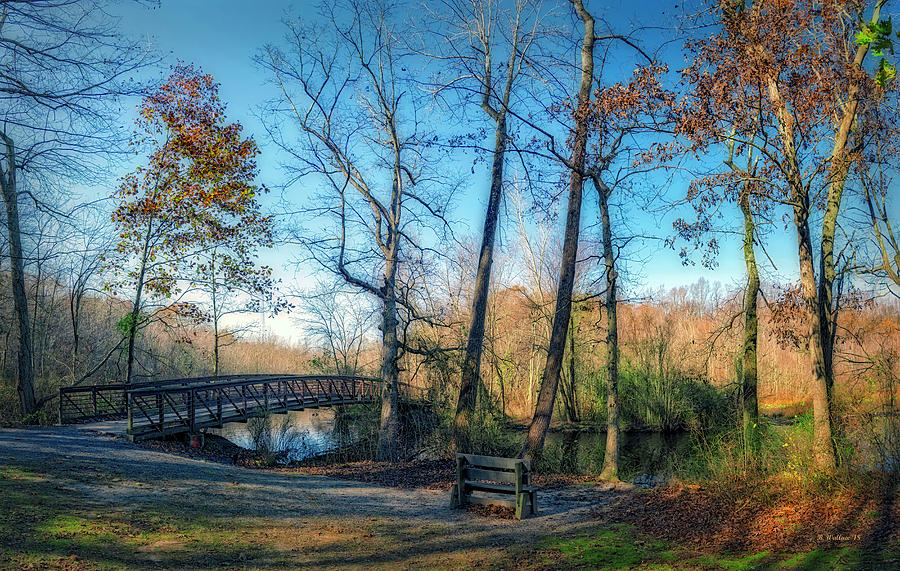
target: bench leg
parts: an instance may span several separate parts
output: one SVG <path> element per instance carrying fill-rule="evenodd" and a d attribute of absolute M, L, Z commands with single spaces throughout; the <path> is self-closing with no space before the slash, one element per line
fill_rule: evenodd
<path fill-rule="evenodd" d="M 523 492 L 516 495 L 516 504 L 515 515 L 516 519 L 522 519 L 529 514 L 534 514 L 533 498 L 533 494 L 528 492 Z"/>
<path fill-rule="evenodd" d="M 536 515 L 537 513 L 536 496 L 536 491 L 535 493 L 534 491 L 529 493 L 530 499 L 530 511 L 531 515 Z"/>
<path fill-rule="evenodd" d="M 468 502 L 468 495 L 465 491 L 461 491 L 461 490 L 458 484 L 453 484 L 451 490 L 450 507 L 455 509 L 464 507 Z"/>

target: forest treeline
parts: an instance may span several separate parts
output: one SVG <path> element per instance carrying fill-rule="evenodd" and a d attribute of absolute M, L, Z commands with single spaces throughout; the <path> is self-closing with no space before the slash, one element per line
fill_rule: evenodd
<path fill-rule="evenodd" d="M 4 414 L 28 421 L 46 419 L 58 386 L 206 373 L 325 370 L 368 373 L 384 380 L 376 456 L 391 459 L 402 430 L 400 381 L 422 384 L 448 413 L 453 448 L 470 448 L 487 417 L 531 419 L 521 455 L 539 459 L 552 420 L 602 424 L 606 437 L 603 476 L 617 479 L 621 429 L 677 430 L 711 423 L 739 425 L 743 451 L 751 457 L 761 449 L 760 404 L 808 403 L 813 417 L 811 451 L 815 467 L 828 472 L 839 463 L 846 402 L 895 410 L 900 269 L 893 190 L 898 148 L 895 42 L 899 41 L 884 0 L 725 0 L 705 2 L 632 25 L 600 18 L 602 7 L 583 1 L 446 0 L 426 4 L 352 0 L 321 4 L 313 19 L 284 18 L 282 35 L 248 56 L 268 79 L 271 97 L 256 109 L 263 132 L 249 133 L 230 117 L 215 78 L 188 62 L 179 62 L 160 80 L 161 56 L 117 31 L 114 14 L 102 0 L 0 1 L 0 57 L 10 70 L 0 78 L 3 200 L 6 207 L 2 275 Z M 730 290 L 701 281 L 688 288 L 647 293 L 639 278 L 662 256 L 679 255 L 689 265 L 742 267 Z M 295 309 L 310 342 L 300 349 L 251 340 L 235 324 Z M 317 276 L 319 286 L 300 292 L 278 282 L 258 255 L 275 247 L 295 260 L 294 272 Z M 259 171 L 260 140 L 283 163 L 282 206 L 266 210 L 271 174 Z M 486 199 L 474 237 L 457 220 L 461 208 Z M 106 201 L 79 200 L 72 188 L 107 185 Z M 121 128 L 121 105 L 137 109 L 131 130 Z M 784 278 L 771 253 L 797 271 Z"/>

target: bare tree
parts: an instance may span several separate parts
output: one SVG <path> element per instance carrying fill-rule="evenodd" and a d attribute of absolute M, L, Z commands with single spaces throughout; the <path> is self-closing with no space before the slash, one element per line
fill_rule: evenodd
<path fill-rule="evenodd" d="M 513 95 L 527 72 L 527 58 L 541 20 L 540 5 L 526 0 L 516 0 L 509 9 L 496 0 L 444 0 L 429 10 L 434 21 L 429 23 L 429 33 L 422 51 L 436 60 L 443 68 L 438 77 L 436 93 L 452 90 L 462 96 L 464 102 L 475 101 L 494 124 L 494 139 L 488 201 L 474 285 L 471 320 L 464 358 L 454 426 L 454 440 L 457 450 L 465 446 L 464 438 L 476 405 L 477 388 L 479 384 L 491 272 L 504 183 L 504 165 L 509 142 L 508 113 Z"/>
<path fill-rule="evenodd" d="M 420 130 L 414 93 L 410 93 L 407 68 L 398 50 L 399 34 L 391 8 L 381 3 L 353 0 L 323 7 L 325 27 L 309 28 L 289 20 L 285 49 L 268 45 L 257 61 L 270 72 L 281 96 L 265 114 L 276 119 L 266 123 L 271 137 L 294 161 L 289 167 L 294 181 L 321 183 L 325 192 L 302 210 L 306 216 L 332 220 L 331 224 L 310 232 L 295 232 L 295 238 L 319 267 L 379 300 L 382 332 L 381 375 L 385 382 L 377 455 L 382 460 L 396 455 L 399 432 L 399 360 L 402 354 L 402 311 L 413 312 L 400 281 L 405 266 L 420 262 L 429 237 L 430 224 L 441 226 L 450 194 L 430 193 L 424 135 Z M 299 130 L 299 138 L 282 127 Z"/>
<path fill-rule="evenodd" d="M 0 190 L 6 210 L 6 221 L 12 277 L 11 282 L 18 328 L 18 390 L 22 414 L 27 416 L 35 411 L 32 333 L 28 320 L 27 295 L 25 289 L 25 256 L 22 248 L 19 205 L 21 197 L 26 196 L 50 212 L 56 209 L 42 201 L 38 188 L 54 186 L 56 182 L 78 176 L 84 179 L 95 178 L 94 167 L 111 154 L 125 150 L 114 127 L 120 116 L 114 102 L 118 96 L 136 91 L 129 77 L 137 70 L 150 62 L 147 52 L 138 44 L 122 39 L 101 0 L 3 0 L 0 5 L 0 100 L 3 104 L 0 120 L 0 139 L 3 149 L 0 165 Z"/>
<path fill-rule="evenodd" d="M 320 343 L 331 363 L 331 367 L 337 374 L 356 375 L 360 373 L 360 359 L 364 345 L 371 329 L 371 321 L 374 311 L 370 305 L 360 301 L 357 296 L 341 291 L 339 284 L 327 283 L 320 284 L 312 293 L 303 295 L 304 301 L 303 308 L 309 316 L 301 320 L 309 334 Z"/>
<path fill-rule="evenodd" d="M 644 202 L 641 192 L 634 189 L 641 184 L 635 180 L 658 167 L 660 159 L 667 159 L 666 144 L 648 144 L 647 139 L 665 130 L 675 98 L 674 94 L 663 88 L 660 78 L 667 68 L 659 65 L 649 65 L 636 68 L 630 80 L 599 88 L 589 103 L 587 110 L 589 123 L 588 132 L 589 143 L 587 169 L 597 191 L 600 217 L 605 281 L 604 311 L 607 327 L 606 344 L 607 438 L 602 477 L 613 480 L 618 479 L 619 435 L 619 421 L 618 370 L 619 356 L 617 308 L 619 291 L 619 260 L 622 249 L 630 241 L 621 227 L 613 231 L 613 218 L 610 213 L 611 200 L 624 193 L 629 194 L 624 202 Z"/>
<path fill-rule="evenodd" d="M 541 454 L 554 407 L 571 311 L 579 234 L 587 141 L 588 120 L 586 110 L 594 80 L 594 47 L 596 38 L 594 31 L 594 18 L 584 7 L 582 0 L 571 0 L 577 14 L 584 24 L 584 37 L 581 50 L 580 84 L 574 111 L 574 127 L 572 131 L 572 153 L 570 163 L 569 197 L 565 228 L 565 233 L 556 306 L 541 387 L 534 414 L 523 451 L 523 456 L 536 459 Z"/>

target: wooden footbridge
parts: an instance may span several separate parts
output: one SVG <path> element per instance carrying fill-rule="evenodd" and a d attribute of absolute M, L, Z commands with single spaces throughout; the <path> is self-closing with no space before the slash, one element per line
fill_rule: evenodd
<path fill-rule="evenodd" d="M 380 401 L 384 385 L 383 380 L 365 377 L 321 375 L 236 375 L 224 377 L 202 377 L 164 380 L 126 385 L 98 385 L 61 388 L 59 393 L 60 423 L 65 424 L 128 418 L 127 434 L 134 440 L 148 439 L 181 433 L 196 433 L 205 428 L 219 427 L 229 422 L 240 422 L 263 414 Z M 401 400 L 424 401 L 420 390 L 401 383 Z"/>

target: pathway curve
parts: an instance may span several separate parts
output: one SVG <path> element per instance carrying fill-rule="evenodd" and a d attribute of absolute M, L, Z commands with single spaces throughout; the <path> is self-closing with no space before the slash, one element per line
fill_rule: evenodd
<path fill-rule="evenodd" d="M 335 521 L 350 525 L 361 520 L 391 522 L 408 529 L 430 527 L 437 530 L 424 541 L 420 534 L 415 534 L 415 545 L 403 545 L 403 535 L 398 533 L 397 559 L 387 553 L 380 563 L 412 563 L 416 556 L 496 546 L 531 544 L 548 535 L 572 535 L 597 522 L 590 514 L 611 497 L 609 487 L 584 487 L 538 492 L 539 515 L 520 521 L 487 517 L 467 511 L 449 509 L 448 492 L 423 489 L 406 490 L 303 474 L 249 469 L 140 448 L 126 439 L 79 427 L 0 429 L 0 465 L 13 465 L 39 471 L 53 477 L 57 486 L 72 490 L 85 501 L 113 510 L 144 509 L 178 506 L 212 518 L 264 518 L 293 525 L 317 521 Z M 339 554 L 330 554 L 331 560 L 314 562 L 326 566 L 343 564 Z"/>

